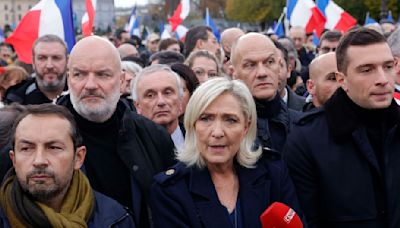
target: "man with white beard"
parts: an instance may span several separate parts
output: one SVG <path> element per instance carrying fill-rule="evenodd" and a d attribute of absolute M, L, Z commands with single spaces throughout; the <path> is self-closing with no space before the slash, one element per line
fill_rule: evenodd
<path fill-rule="evenodd" d="M 121 86 L 124 78 L 119 53 L 112 43 L 97 36 L 90 36 L 79 41 L 71 52 L 68 67 L 67 79 L 70 95 L 60 100 L 60 104 L 66 106 L 73 114 L 83 138 L 83 143 L 87 148 L 87 154 L 84 164 L 84 169 L 91 184 L 94 189 L 116 200 L 133 211 L 135 221 L 138 227 L 148 227 L 150 223 L 147 207 L 148 190 L 152 182 L 152 176 L 166 169 L 173 164 L 173 144 L 168 133 L 162 127 L 155 124 L 151 121 L 132 112 L 123 102 L 119 101 Z"/>

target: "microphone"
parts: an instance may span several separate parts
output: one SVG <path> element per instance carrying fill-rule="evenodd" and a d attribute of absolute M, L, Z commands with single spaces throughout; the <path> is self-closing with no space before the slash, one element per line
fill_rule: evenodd
<path fill-rule="evenodd" d="M 277 202 L 275 202 L 267 208 L 262 214 L 260 217 L 261 225 L 262 223 L 262 228 L 303 228 L 303 225 L 300 218 L 294 210 L 283 203 Z"/>

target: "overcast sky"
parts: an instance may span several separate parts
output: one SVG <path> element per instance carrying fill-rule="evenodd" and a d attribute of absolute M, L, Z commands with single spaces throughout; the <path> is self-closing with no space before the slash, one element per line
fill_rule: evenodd
<path fill-rule="evenodd" d="M 143 5 L 147 3 L 147 0 L 114 0 L 115 6 L 118 7 L 130 7 L 134 5 L 135 3 L 136 1 L 138 5 Z"/>

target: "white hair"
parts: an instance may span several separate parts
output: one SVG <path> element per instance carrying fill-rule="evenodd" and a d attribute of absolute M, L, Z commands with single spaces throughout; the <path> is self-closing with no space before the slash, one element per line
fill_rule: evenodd
<path fill-rule="evenodd" d="M 236 155 L 237 162 L 241 165 L 248 168 L 253 168 L 262 153 L 261 147 L 255 148 L 254 142 L 256 138 L 256 123 L 257 117 L 255 104 L 252 96 L 246 85 L 241 80 L 232 80 L 222 77 L 221 77 L 208 80 L 202 84 L 195 90 L 188 103 L 185 114 L 184 123 L 186 131 L 186 135 L 184 145 L 177 151 L 176 156 L 178 160 L 184 163 L 188 166 L 193 166 L 195 165 L 200 168 L 205 167 L 205 160 L 201 157 L 199 149 L 197 147 L 197 140 L 194 127 L 196 122 L 204 111 L 213 101 L 224 93 L 228 93 L 234 96 L 239 101 L 241 109 L 244 115 L 246 120 L 250 123 L 248 131 L 241 143 L 238 153 Z"/>
<path fill-rule="evenodd" d="M 171 69 L 168 65 L 160 64 L 155 64 L 145 68 L 136 76 L 131 85 L 131 96 L 133 100 L 133 101 L 137 101 L 138 97 L 137 89 L 140 80 L 147 75 L 149 75 L 156 72 L 165 71 L 171 74 L 176 80 L 179 98 L 183 98 L 183 87 L 182 85 L 180 76 Z"/>
<path fill-rule="evenodd" d="M 143 69 L 140 65 L 134 62 L 130 61 L 123 61 L 121 62 L 122 68 L 123 70 L 133 73 L 136 75 L 137 74 Z"/>

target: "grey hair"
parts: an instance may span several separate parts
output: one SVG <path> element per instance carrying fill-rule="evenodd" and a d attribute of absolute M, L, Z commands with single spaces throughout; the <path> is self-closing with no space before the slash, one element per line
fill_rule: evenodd
<path fill-rule="evenodd" d="M 387 40 L 390 47 L 393 55 L 397 57 L 400 57 L 400 29 L 398 28 L 389 36 Z"/>
<path fill-rule="evenodd" d="M 143 69 L 141 66 L 134 62 L 130 61 L 123 61 L 121 62 L 122 68 L 123 70 L 128 71 L 132 73 L 137 74 Z"/>
<path fill-rule="evenodd" d="M 138 97 L 137 91 L 139 82 L 142 78 L 146 76 L 156 72 L 165 71 L 172 75 L 176 80 L 178 90 L 178 94 L 179 98 L 183 98 L 183 88 L 180 77 L 178 74 L 171 70 L 171 69 L 168 65 L 158 64 L 154 64 L 143 69 L 134 79 L 131 85 L 131 96 L 133 100 L 133 101 L 137 101 Z"/>
<path fill-rule="evenodd" d="M 232 94 L 239 101 L 241 108 L 247 122 L 249 122 L 249 127 L 248 132 L 240 144 L 239 150 L 235 157 L 236 161 L 241 165 L 248 168 L 253 168 L 260 157 L 262 153 L 261 147 L 255 148 L 254 143 L 256 136 L 256 121 L 257 117 L 255 104 L 252 96 L 246 85 L 241 80 L 232 80 L 223 77 L 219 77 L 208 80 L 199 86 L 194 92 L 190 99 L 185 112 L 184 122 L 186 133 L 184 145 L 176 152 L 177 161 L 178 160 L 184 163 L 188 166 L 195 166 L 202 168 L 206 166 L 205 160 L 201 157 L 199 149 L 197 147 L 197 140 L 195 132 L 195 123 L 208 106 L 217 98 L 223 94 L 226 93 Z"/>

